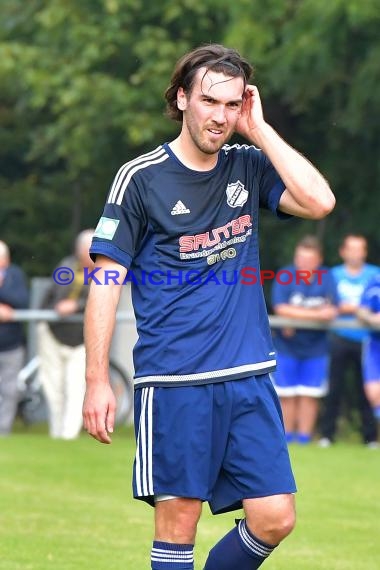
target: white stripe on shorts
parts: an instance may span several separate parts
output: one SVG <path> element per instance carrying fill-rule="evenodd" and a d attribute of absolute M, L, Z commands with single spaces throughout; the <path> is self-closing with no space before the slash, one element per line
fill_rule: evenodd
<path fill-rule="evenodd" d="M 136 452 L 136 480 L 137 496 L 146 496 L 154 494 L 153 487 L 152 445 L 152 414 L 154 387 L 143 388 L 141 397 L 142 401 L 140 418 Z"/>

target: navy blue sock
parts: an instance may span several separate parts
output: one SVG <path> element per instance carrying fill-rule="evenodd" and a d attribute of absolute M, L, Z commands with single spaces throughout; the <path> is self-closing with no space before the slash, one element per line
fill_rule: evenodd
<path fill-rule="evenodd" d="M 239 524 L 216 544 L 210 551 L 204 570 L 254 570 L 259 568 L 275 547 L 274 545 L 269 545 L 258 539 L 248 529 L 244 518 Z"/>
<path fill-rule="evenodd" d="M 152 570 L 194 570 L 194 561 L 193 554 L 194 546 L 191 544 L 175 544 L 158 541 L 154 541 L 151 553 L 151 566 Z"/>

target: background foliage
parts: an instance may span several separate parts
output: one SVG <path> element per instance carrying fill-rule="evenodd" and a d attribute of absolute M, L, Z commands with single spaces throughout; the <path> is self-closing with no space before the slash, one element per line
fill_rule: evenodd
<path fill-rule="evenodd" d="M 219 42 L 238 48 L 254 65 L 267 119 L 285 139 L 312 160 L 330 181 L 338 200 L 334 213 L 321 222 L 295 220 L 281 224 L 264 213 L 261 228 L 262 266 L 274 268 L 290 260 L 295 241 L 306 232 L 316 232 L 324 239 L 327 263 L 337 263 L 336 249 L 341 236 L 348 231 L 363 232 L 370 238 L 372 262 L 380 263 L 376 192 L 379 177 L 380 103 L 380 5 L 378 0 L 267 0 L 265 6 L 258 0 L 190 0 L 150 0 L 2 0 L 0 7 L 0 146 L 1 238 L 10 243 L 14 260 L 22 264 L 30 276 L 48 274 L 59 259 L 70 250 L 73 238 L 79 229 L 96 225 L 112 177 L 122 163 L 174 136 L 178 127 L 164 117 L 163 94 L 176 59 L 190 48 L 205 42 Z"/>

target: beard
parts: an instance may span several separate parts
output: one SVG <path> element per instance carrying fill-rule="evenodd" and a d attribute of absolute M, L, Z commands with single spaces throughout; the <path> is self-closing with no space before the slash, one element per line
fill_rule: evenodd
<path fill-rule="evenodd" d="M 208 126 L 209 129 L 221 130 L 222 132 L 221 136 L 214 137 L 207 128 L 201 129 L 193 118 L 191 112 L 186 114 L 186 119 L 184 116 L 184 120 L 191 139 L 196 148 L 205 154 L 212 155 L 218 153 L 225 143 L 226 144 L 231 137 L 234 129 L 229 128 L 228 130 L 215 126 Z"/>

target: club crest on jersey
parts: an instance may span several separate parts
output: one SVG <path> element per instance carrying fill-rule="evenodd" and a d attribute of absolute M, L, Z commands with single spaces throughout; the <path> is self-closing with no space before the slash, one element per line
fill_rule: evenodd
<path fill-rule="evenodd" d="M 243 182 L 242 184 L 239 179 L 237 182 L 229 184 L 226 189 L 227 199 L 227 203 L 229 206 L 234 208 L 243 206 L 246 202 L 248 198 L 248 192 L 245 188 Z"/>

